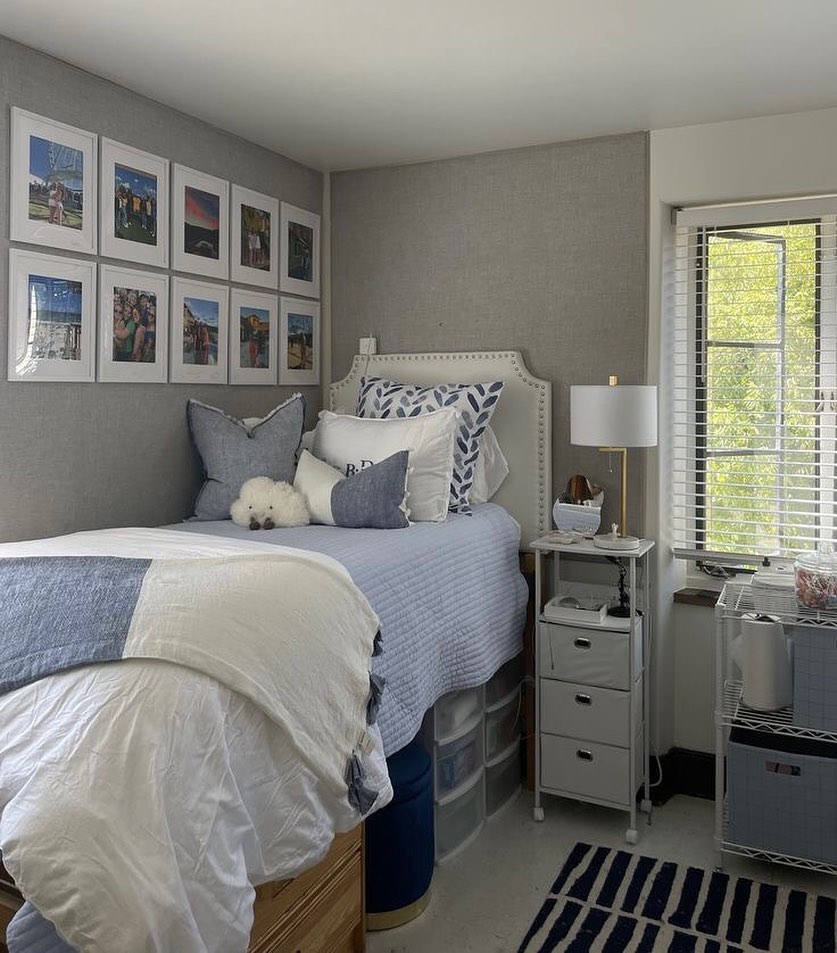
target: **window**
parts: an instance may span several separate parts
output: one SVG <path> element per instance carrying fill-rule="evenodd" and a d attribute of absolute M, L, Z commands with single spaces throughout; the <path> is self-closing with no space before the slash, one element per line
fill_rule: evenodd
<path fill-rule="evenodd" d="M 671 303 L 673 399 L 672 427 L 674 460 L 673 537 L 677 556 L 740 562 L 816 548 L 819 541 L 835 539 L 835 411 L 837 407 L 837 309 L 835 305 L 835 206 L 812 216 L 809 201 L 686 210 L 677 214 L 673 292 Z"/>

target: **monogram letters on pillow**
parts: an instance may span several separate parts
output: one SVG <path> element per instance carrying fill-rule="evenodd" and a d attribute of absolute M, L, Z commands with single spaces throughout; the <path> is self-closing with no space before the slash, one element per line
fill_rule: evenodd
<path fill-rule="evenodd" d="M 346 474 L 363 472 L 369 463 L 379 463 L 400 450 L 409 450 L 409 471 L 407 481 L 409 518 L 413 521 L 444 521 L 447 515 L 458 415 L 454 409 L 447 409 L 409 419 L 377 419 L 338 415 L 328 411 L 320 411 L 312 449 L 314 456 Z"/>
<path fill-rule="evenodd" d="M 454 464 L 450 487 L 449 508 L 452 512 L 470 512 L 470 494 L 480 450 L 480 439 L 489 423 L 503 390 L 504 380 L 471 384 L 444 384 L 427 387 L 393 382 L 382 378 L 362 377 L 359 384 L 357 411 L 358 417 L 387 418 L 410 418 L 437 411 L 443 408 L 458 410 L 459 416 L 454 448 Z"/>
<path fill-rule="evenodd" d="M 409 521 L 405 512 L 406 481 L 408 472 L 409 452 L 405 450 L 393 454 L 377 464 L 368 461 L 359 469 L 353 466 L 350 473 L 344 476 L 339 470 L 316 458 L 308 450 L 302 450 L 294 480 L 294 487 L 304 496 L 314 523 L 355 528 L 395 529 L 408 527 Z"/>

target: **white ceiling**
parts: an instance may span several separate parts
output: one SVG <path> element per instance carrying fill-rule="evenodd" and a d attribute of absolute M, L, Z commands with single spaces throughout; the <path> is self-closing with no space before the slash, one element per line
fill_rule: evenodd
<path fill-rule="evenodd" d="M 337 170 L 425 160 L 577 138 L 827 107 L 837 105 L 837 69 L 834 62 L 837 4 L 832 0 L 489 0 L 110 0 L 0 0 L 0 32 L 318 169 Z"/>

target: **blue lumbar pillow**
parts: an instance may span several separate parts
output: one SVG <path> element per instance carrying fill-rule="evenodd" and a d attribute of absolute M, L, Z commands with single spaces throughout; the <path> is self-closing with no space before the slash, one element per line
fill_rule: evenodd
<path fill-rule="evenodd" d="M 357 528 L 397 529 L 409 526 L 405 502 L 409 452 L 405 450 L 397 452 L 378 463 L 367 467 L 348 477 L 335 468 L 313 456 L 308 450 L 303 450 L 299 460 L 294 481 L 294 488 L 304 496 L 310 512 L 312 523 Z"/>

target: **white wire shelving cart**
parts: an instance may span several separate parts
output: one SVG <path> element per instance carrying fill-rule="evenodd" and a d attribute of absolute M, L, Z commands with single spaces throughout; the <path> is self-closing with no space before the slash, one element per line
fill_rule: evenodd
<path fill-rule="evenodd" d="M 782 622 L 785 628 L 810 627 L 837 646 L 837 611 L 808 609 L 798 605 L 793 588 L 764 588 L 746 583 L 728 582 L 722 591 L 715 608 L 716 638 L 716 686 L 715 841 L 718 868 L 722 867 L 725 852 L 837 875 L 837 864 L 775 851 L 757 843 L 738 843 L 731 839 L 727 782 L 727 755 L 730 732 L 734 729 L 746 729 L 777 736 L 777 747 L 782 745 L 781 737 L 837 744 L 837 731 L 825 730 L 794 723 L 793 707 L 767 713 L 747 707 L 742 700 L 743 688 L 742 676 L 730 654 L 730 642 L 740 631 L 741 618 L 750 613 L 768 615 Z M 837 813 L 837 790 L 831 792 L 833 803 L 824 807 Z M 777 816 L 776 823 L 781 824 L 784 820 Z M 837 759 L 837 746 L 833 755 Z"/>

